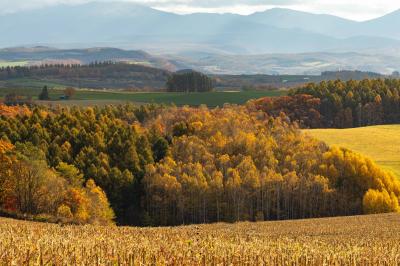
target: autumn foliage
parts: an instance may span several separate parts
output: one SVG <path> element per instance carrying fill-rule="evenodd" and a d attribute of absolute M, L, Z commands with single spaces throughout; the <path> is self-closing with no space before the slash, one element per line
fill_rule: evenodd
<path fill-rule="evenodd" d="M 23 116 L 29 116 L 31 115 L 31 111 L 28 107 L 24 106 L 8 106 L 0 103 L 0 116 L 15 117 L 18 115 Z"/>
<path fill-rule="evenodd" d="M 372 125 L 400 123 L 400 80 L 392 79 L 365 79 L 360 81 L 351 80 L 346 82 L 340 80 L 332 81 L 323 81 L 320 83 L 311 83 L 293 90 L 286 97 L 258 99 L 252 102 L 255 107 L 268 113 L 274 117 L 282 111 L 293 121 L 297 121 L 302 127 L 309 128 L 316 128 L 320 127 L 329 128 L 347 128 Z"/>
<path fill-rule="evenodd" d="M 322 126 L 321 115 L 319 110 L 321 103 L 320 99 L 306 94 L 297 94 L 293 96 L 271 97 L 263 98 L 255 100 L 249 102 L 248 105 L 259 110 L 266 112 L 271 116 L 278 117 L 281 113 L 285 113 L 291 121 L 295 121 L 299 123 L 302 127 L 308 127 L 317 128 Z"/>
<path fill-rule="evenodd" d="M 392 202 L 398 202 L 400 195 L 400 183 L 392 174 L 384 172 L 371 160 L 348 150 L 327 146 L 304 135 L 282 115 L 275 119 L 267 119 L 263 113 L 254 113 L 243 107 L 226 107 L 222 109 L 209 110 L 205 108 L 195 109 L 185 108 L 163 112 L 153 123 L 165 131 L 160 133 L 176 132 L 175 128 L 185 123 L 188 132 L 174 137 L 168 156 L 158 163 L 148 166 L 143 181 L 146 192 L 146 209 L 155 224 L 172 224 L 226 221 L 288 219 L 355 214 L 388 211 L 372 203 L 363 207 L 363 197 L 370 188 L 391 193 Z"/>
<path fill-rule="evenodd" d="M 113 212 L 109 205 L 107 198 L 102 189 L 95 185 L 93 180 L 87 181 L 86 186 L 74 186 L 59 173 L 53 169 L 49 169 L 42 155 L 41 151 L 30 145 L 25 145 L 17 144 L 16 148 L 7 141 L 0 140 L 0 209 L 9 212 L 15 213 L 15 215 L 21 214 L 38 215 L 48 215 L 49 220 L 58 220 L 64 222 L 101 224 L 112 224 L 114 217 Z"/>
<path fill-rule="evenodd" d="M 14 207 L 18 211 L 26 213 L 47 213 L 83 223 L 108 223 L 114 217 L 113 208 L 118 224 L 161 225 L 171 225 L 225 221 L 229 222 L 249 220 L 254 221 L 290 219 L 399 211 L 400 183 L 393 175 L 382 170 L 371 160 L 348 150 L 329 146 L 302 133 L 299 129 L 283 112 L 292 109 L 303 122 L 309 119 L 308 113 L 300 111 L 300 106 L 305 105 L 311 110 L 319 103 L 314 98 L 300 95 L 291 104 L 273 115 L 269 115 L 252 102 L 244 106 L 227 106 L 215 109 L 182 107 L 142 106 L 124 105 L 111 107 L 49 109 L 42 107 L 32 107 L 30 116 L 0 116 L 0 137 L 5 141 L 3 145 L 12 149 L 9 143 L 15 144 L 14 155 L 2 155 L 7 158 L 1 166 L 10 177 L 10 185 L 2 186 L 2 191 L 11 191 Z M 33 182 L 32 200 L 27 202 L 16 194 L 28 182 Z M 260 101 L 272 106 L 284 106 L 281 101 Z M 32 159 L 32 154 L 43 154 L 43 159 Z M 18 161 L 9 170 L 9 159 Z M 1 206 L 6 207 L 6 197 L 2 197 Z"/>

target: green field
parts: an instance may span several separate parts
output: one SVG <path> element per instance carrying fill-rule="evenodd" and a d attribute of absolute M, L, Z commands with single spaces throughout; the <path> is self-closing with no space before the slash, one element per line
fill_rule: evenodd
<path fill-rule="evenodd" d="M 26 61 L 0 61 L 0 67 L 12 67 L 21 66 L 25 66 L 30 62 Z"/>
<path fill-rule="evenodd" d="M 74 102 L 81 101 L 82 105 L 86 105 L 84 101 L 88 101 L 92 102 L 97 101 L 104 103 L 109 101 L 110 103 L 121 102 L 172 104 L 179 106 L 185 105 L 196 106 L 204 104 L 210 107 L 221 106 L 226 103 L 235 104 L 242 104 L 252 99 L 270 96 L 279 96 L 285 94 L 285 91 L 252 91 L 230 92 L 189 93 L 169 93 L 165 92 L 159 93 L 154 92 L 138 93 L 130 93 L 126 92 L 79 90 L 73 98 Z M 11 92 L 16 92 L 17 94 L 32 96 L 35 100 L 40 92 L 40 89 L 0 89 L 0 98 Z M 62 90 L 52 89 L 50 91 L 50 96 L 52 100 L 56 100 L 63 94 Z M 66 103 L 66 101 L 54 101 L 54 104 L 59 103 Z"/>
<path fill-rule="evenodd" d="M 359 128 L 345 129 L 324 129 L 306 130 L 304 131 L 314 137 L 323 141 L 330 145 L 336 145 L 344 147 L 363 154 L 371 158 L 384 168 L 393 172 L 400 178 L 400 125 L 385 125 L 381 126 L 375 126 Z"/>
<path fill-rule="evenodd" d="M 28 78 L 21 78 L 17 79 L 12 79 L 4 81 L 0 81 L 0 87 L 4 88 L 17 89 L 15 88 L 22 89 L 40 89 L 44 87 L 42 86 L 47 86 L 51 88 L 65 88 L 66 86 L 53 81 L 45 81 L 36 79 Z"/>

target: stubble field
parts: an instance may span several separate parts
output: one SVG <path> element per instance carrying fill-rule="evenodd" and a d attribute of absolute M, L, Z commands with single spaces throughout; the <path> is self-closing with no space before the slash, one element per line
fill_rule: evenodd
<path fill-rule="evenodd" d="M 12 220 L 0 217 L 0 265 L 400 265 L 400 214 L 384 214 L 377 215 L 286 221 L 252 223 L 197 225 L 176 227 L 150 228 L 81 226 L 64 226 Z"/>

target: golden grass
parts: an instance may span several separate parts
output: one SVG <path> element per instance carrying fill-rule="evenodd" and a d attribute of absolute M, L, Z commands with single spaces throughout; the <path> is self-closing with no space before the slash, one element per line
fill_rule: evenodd
<path fill-rule="evenodd" d="M 400 125 L 384 125 L 382 126 L 375 126 L 359 128 L 343 129 L 321 129 L 305 130 L 305 132 L 316 138 L 325 142 L 330 145 L 336 145 L 347 148 L 367 156 L 374 160 L 384 168 L 393 172 L 400 178 Z"/>
<path fill-rule="evenodd" d="M 400 265 L 400 214 L 384 214 L 378 215 L 272 222 L 201 225 L 161 228 L 100 227 L 92 226 L 66 226 L 29 222 L 0 218 L 0 265 Z"/>

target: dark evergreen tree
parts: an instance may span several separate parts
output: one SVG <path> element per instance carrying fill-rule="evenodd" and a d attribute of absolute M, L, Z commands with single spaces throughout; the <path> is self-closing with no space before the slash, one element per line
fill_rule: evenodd
<path fill-rule="evenodd" d="M 50 99 L 49 95 L 48 88 L 47 86 L 44 86 L 41 92 L 38 97 L 40 101 L 41 100 L 48 100 Z"/>

